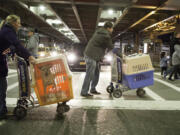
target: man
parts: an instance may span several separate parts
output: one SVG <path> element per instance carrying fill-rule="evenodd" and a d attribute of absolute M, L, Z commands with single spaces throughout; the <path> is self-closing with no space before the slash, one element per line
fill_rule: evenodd
<path fill-rule="evenodd" d="M 37 29 L 33 30 L 31 29 L 28 33 L 29 39 L 27 44 L 26 47 L 30 53 L 30 54 L 36 58 L 37 58 L 38 49 L 39 43 L 39 36 L 37 32 Z"/>
<path fill-rule="evenodd" d="M 169 78 L 167 78 L 171 81 L 175 81 L 171 79 L 173 78 L 172 77 L 174 74 L 174 79 L 178 79 L 178 75 L 180 72 L 179 67 L 180 69 L 180 26 L 179 23 L 176 27 L 175 31 L 174 32 L 174 37 L 170 46 L 170 55 L 172 59 L 171 62 L 172 60 L 171 64 L 172 62 L 172 67 L 165 72 L 164 77 L 165 79 L 167 75 L 170 74 Z"/>
<path fill-rule="evenodd" d="M 174 50 L 175 50 L 172 56 L 172 62 L 173 68 L 172 66 L 172 71 L 168 79 L 172 81 L 172 77 L 174 73 L 174 79 L 178 79 L 178 75 L 177 75 L 179 71 L 180 67 L 180 42 L 179 42 L 176 42 L 174 46 Z M 177 39 L 179 41 L 180 37 L 180 31 L 176 31 L 175 34 L 175 36 Z"/>
<path fill-rule="evenodd" d="M 86 73 L 85 77 L 81 91 L 81 96 L 87 97 L 92 96 L 94 96 L 92 94 L 100 94 L 96 89 L 99 79 L 100 67 L 100 62 L 104 56 L 105 54 L 106 49 L 110 50 L 113 49 L 113 43 L 112 45 L 111 35 L 113 31 L 113 24 L 110 22 L 106 22 L 104 25 L 104 27 L 97 30 L 92 37 L 88 43 L 88 44 L 85 49 L 84 56 L 85 54 L 86 68 Z M 91 83 L 91 88 L 90 92 L 92 93 L 90 94 L 88 92 L 89 90 L 89 89 Z"/>

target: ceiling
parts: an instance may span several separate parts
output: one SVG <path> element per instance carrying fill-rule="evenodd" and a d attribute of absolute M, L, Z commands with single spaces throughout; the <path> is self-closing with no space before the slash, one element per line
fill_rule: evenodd
<path fill-rule="evenodd" d="M 55 40 L 64 44 L 72 44 L 78 42 L 85 44 L 91 37 L 97 27 L 101 27 L 105 21 L 110 21 L 114 23 L 114 31 L 112 36 L 114 41 L 128 35 L 128 33 L 133 34 L 138 34 L 136 33 L 147 35 L 150 33 L 159 34 L 167 33 L 173 31 L 177 22 L 177 16 L 180 5 L 180 0 L 0 0 L 0 17 L 5 18 L 9 14 L 16 14 L 20 16 L 24 26 L 39 28 L 37 29 L 44 34 L 49 36 Z M 47 19 L 51 20 L 58 20 L 61 22 L 55 23 L 48 23 Z M 42 12 L 36 10 L 42 5 L 46 8 Z M 32 8 L 37 11 L 32 12 Z M 109 9 L 113 10 L 110 14 Z"/>

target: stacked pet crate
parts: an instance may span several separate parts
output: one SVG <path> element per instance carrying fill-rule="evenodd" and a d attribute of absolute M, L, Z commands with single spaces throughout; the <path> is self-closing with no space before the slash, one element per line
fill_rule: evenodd
<path fill-rule="evenodd" d="M 142 88 L 146 86 L 153 85 L 154 82 L 153 75 L 154 70 L 151 61 L 150 56 L 147 54 L 135 54 L 137 55 L 126 56 L 123 60 L 123 84 L 131 89 Z"/>

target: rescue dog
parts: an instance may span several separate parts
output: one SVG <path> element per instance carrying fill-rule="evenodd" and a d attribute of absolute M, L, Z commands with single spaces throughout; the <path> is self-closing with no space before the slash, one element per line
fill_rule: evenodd
<path fill-rule="evenodd" d="M 56 87 L 55 80 L 55 74 L 52 74 L 50 70 L 50 68 L 53 66 L 47 65 L 40 67 L 40 70 L 42 77 L 44 88 L 45 97 L 47 94 L 47 88 L 49 85 L 53 85 L 53 89 L 54 88 Z"/>

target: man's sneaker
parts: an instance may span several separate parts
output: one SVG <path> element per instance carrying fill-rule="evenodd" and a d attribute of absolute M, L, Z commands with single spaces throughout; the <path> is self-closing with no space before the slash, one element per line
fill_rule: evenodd
<path fill-rule="evenodd" d="M 173 81 L 175 81 L 173 79 L 169 78 L 168 79 L 168 80 Z"/>
<path fill-rule="evenodd" d="M 88 94 L 81 94 L 81 96 L 86 97 L 92 97 L 94 95 Z"/>
<path fill-rule="evenodd" d="M 102 93 L 95 91 L 91 91 L 91 95 L 92 94 L 98 95 Z"/>

